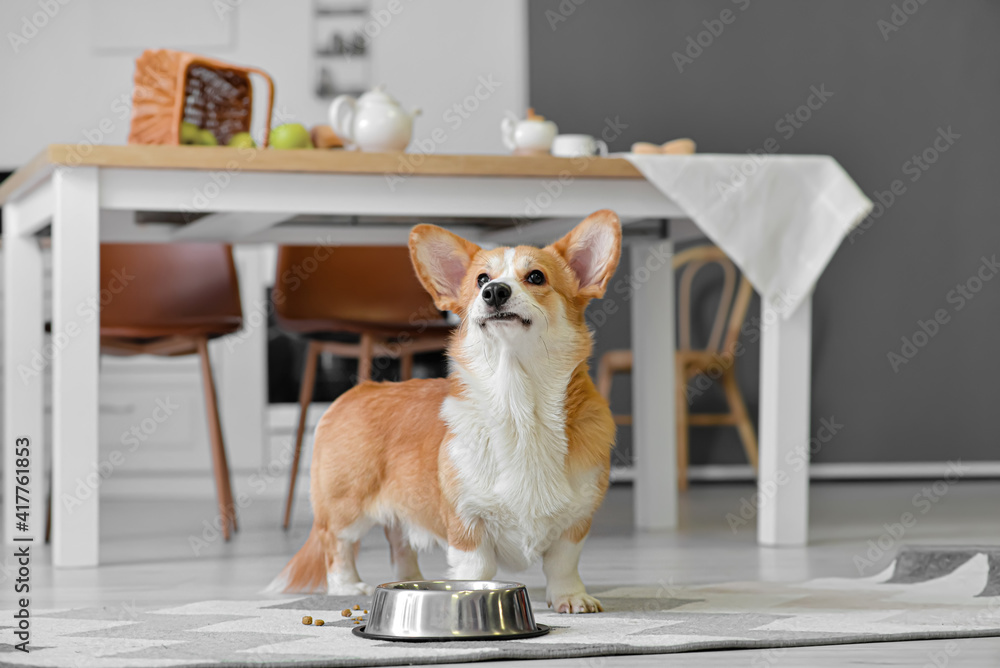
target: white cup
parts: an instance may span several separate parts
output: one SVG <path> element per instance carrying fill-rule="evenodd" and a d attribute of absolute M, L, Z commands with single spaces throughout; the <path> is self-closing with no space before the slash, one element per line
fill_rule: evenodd
<path fill-rule="evenodd" d="M 551 147 L 551 155 L 558 157 L 564 157 L 568 158 L 599 155 L 605 157 L 608 153 L 608 148 L 606 143 L 589 135 L 581 134 L 563 134 L 555 137 Z"/>

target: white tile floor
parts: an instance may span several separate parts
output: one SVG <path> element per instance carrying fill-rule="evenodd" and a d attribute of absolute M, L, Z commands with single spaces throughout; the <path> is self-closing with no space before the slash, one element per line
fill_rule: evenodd
<path fill-rule="evenodd" d="M 580 565 L 584 581 L 603 584 L 671 583 L 677 585 L 733 580 L 799 580 L 823 576 L 857 576 L 856 556 L 867 558 L 868 540 L 876 540 L 907 511 L 917 517 L 917 524 L 906 531 L 901 543 L 1000 544 L 1000 482 L 959 481 L 934 503 L 914 502 L 927 482 L 816 483 L 812 488 L 812 537 L 809 548 L 760 548 L 755 543 L 753 521 L 732 531 L 726 515 L 738 516 L 744 499 L 749 501 L 755 489 L 748 485 L 697 485 L 683 498 L 679 531 L 644 535 L 631 530 L 631 489 L 615 486 L 598 514 Z M 104 502 L 102 508 L 101 568 L 53 571 L 43 551 L 35 560 L 33 606 L 37 608 L 97 605 L 151 605 L 219 598 L 254 598 L 305 540 L 310 523 L 308 508 L 299 508 L 294 526 L 287 534 L 280 529 L 280 506 L 276 501 L 257 500 L 242 513 L 240 531 L 229 544 L 202 532 L 215 507 L 209 499 L 197 501 Z M 530 666 L 585 666 L 589 668 L 644 665 L 699 666 L 828 666 L 851 665 L 934 666 L 935 654 L 946 651 L 948 640 L 763 651 L 713 652 L 683 655 L 534 662 Z M 1000 638 L 957 641 L 958 653 L 947 657 L 947 666 L 1000 666 Z M 379 529 L 364 540 L 358 568 L 368 583 L 391 580 L 387 546 Z M 443 553 L 432 553 L 421 558 L 423 572 L 427 577 L 444 575 Z M 544 583 L 539 567 L 516 577 L 532 586 Z M 866 576 L 887 565 L 892 554 L 877 555 Z"/>

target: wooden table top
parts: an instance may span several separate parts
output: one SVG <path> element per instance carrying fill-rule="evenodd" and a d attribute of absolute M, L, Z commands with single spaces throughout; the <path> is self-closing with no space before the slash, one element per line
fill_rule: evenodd
<path fill-rule="evenodd" d="M 445 155 L 395 152 L 391 153 L 366 153 L 355 151 L 312 149 L 308 150 L 244 149 L 225 147 L 140 145 L 96 145 L 52 144 L 0 184 L 0 205 L 23 186 L 29 185 L 56 166 L 90 166 L 110 168 L 173 169 L 359 174 L 507 177 L 556 178 L 569 175 L 576 178 L 642 179 L 641 173 L 626 160 L 619 158 L 560 158 L 549 156 L 476 155 Z"/>

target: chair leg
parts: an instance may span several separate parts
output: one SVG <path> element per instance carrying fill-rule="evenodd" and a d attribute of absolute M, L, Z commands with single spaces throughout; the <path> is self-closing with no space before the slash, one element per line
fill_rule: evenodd
<path fill-rule="evenodd" d="M 52 475 L 50 471 L 48 478 L 48 485 L 46 509 L 46 513 L 45 536 L 44 540 L 45 544 L 50 544 L 51 540 L 52 512 L 52 505 L 53 501 L 52 492 Z"/>
<path fill-rule="evenodd" d="M 758 451 L 756 434 L 735 375 L 735 370 L 731 367 L 724 372 L 721 381 L 732 413 L 736 421 L 736 426 L 748 459 L 756 472 L 758 465 Z"/>
<path fill-rule="evenodd" d="M 230 537 L 230 529 L 236 530 L 235 508 L 232 496 L 230 479 L 217 403 L 217 398 L 209 355 L 207 337 L 197 338 L 198 353 L 200 357 L 211 445 L 211 450 L 219 509 L 222 520 L 222 530 L 224 539 L 228 541 Z"/>
<path fill-rule="evenodd" d="M 358 383 L 370 380 L 374 355 L 374 336 L 368 332 L 361 335 L 360 346 L 360 351 L 358 359 Z"/>
<path fill-rule="evenodd" d="M 675 398 L 676 412 L 676 426 L 677 430 L 676 437 L 677 459 L 678 491 L 688 490 L 689 439 L 689 427 L 688 423 L 689 407 L 686 393 L 687 387 L 687 368 L 679 363 L 676 370 Z"/>
<path fill-rule="evenodd" d="M 631 349 L 622 350 L 611 350 L 604 353 L 598 362 L 597 379 L 597 389 L 600 395 L 610 404 L 610 396 L 615 373 L 631 373 L 633 364 L 633 358 Z M 614 418 L 617 425 L 632 425 L 631 414 L 614 414 Z"/>
<path fill-rule="evenodd" d="M 402 382 L 412 378 L 413 364 L 413 353 L 409 350 L 400 351 L 400 378 Z"/>
<path fill-rule="evenodd" d="M 597 389 L 600 395 L 610 404 L 610 396 L 614 372 L 611 367 L 609 353 L 606 353 L 599 358 L 597 373 Z"/>
<path fill-rule="evenodd" d="M 312 399 L 317 371 L 318 358 L 321 346 L 318 342 L 310 341 L 308 346 L 299 399 L 299 419 L 296 434 L 293 459 L 290 472 L 289 485 L 284 514 L 283 528 L 287 530 L 289 528 L 296 484 L 299 470 L 302 442 L 307 419 L 308 410 Z"/>

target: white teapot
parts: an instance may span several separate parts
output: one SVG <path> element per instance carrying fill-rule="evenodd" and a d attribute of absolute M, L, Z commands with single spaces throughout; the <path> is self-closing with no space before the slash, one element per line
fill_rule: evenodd
<path fill-rule="evenodd" d="M 516 154 L 523 155 L 537 155 L 549 153 L 552 143 L 558 132 L 557 126 L 554 122 L 546 120 L 541 116 L 535 114 L 533 109 L 529 108 L 526 119 L 518 120 L 513 114 L 509 114 L 501 123 L 502 138 L 505 146 Z"/>
<path fill-rule="evenodd" d="M 330 124 L 336 134 L 348 143 L 353 144 L 363 151 L 404 151 L 411 141 L 413 121 L 421 112 L 417 110 L 406 112 L 397 101 L 385 92 L 383 86 L 379 86 L 357 98 L 347 95 L 342 95 L 335 98 L 331 104 L 329 111 Z"/>

